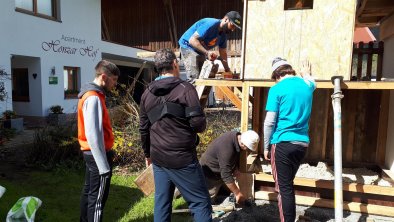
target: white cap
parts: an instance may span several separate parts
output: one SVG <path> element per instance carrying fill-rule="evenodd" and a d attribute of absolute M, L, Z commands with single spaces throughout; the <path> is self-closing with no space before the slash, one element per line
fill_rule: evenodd
<path fill-rule="evenodd" d="M 272 72 L 273 72 L 279 67 L 283 65 L 290 65 L 285 59 L 278 57 L 277 57 L 273 60 L 272 65 Z"/>
<path fill-rule="evenodd" d="M 256 151 L 259 140 L 259 136 L 256 132 L 252 130 L 248 130 L 248 131 L 242 133 L 241 136 L 241 142 L 252 151 Z"/>

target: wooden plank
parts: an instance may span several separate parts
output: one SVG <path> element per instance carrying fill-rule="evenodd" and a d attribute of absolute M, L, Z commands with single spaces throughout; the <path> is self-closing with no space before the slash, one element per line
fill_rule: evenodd
<path fill-rule="evenodd" d="M 155 186 L 153 172 L 153 168 L 152 164 L 151 164 L 134 180 L 134 182 L 144 194 L 144 195 L 148 196 L 154 192 L 155 190 Z"/>
<path fill-rule="evenodd" d="M 394 187 L 386 187 L 374 185 L 367 185 L 356 183 L 343 183 L 343 189 L 344 191 L 365 193 L 389 196 L 394 196 Z M 320 180 L 305 178 L 296 177 L 294 180 L 294 185 L 299 186 L 310 187 L 315 188 L 334 189 L 334 181 L 324 180 Z M 255 175 L 255 180 L 257 181 L 274 182 L 273 176 L 269 174 L 261 173 Z"/>
<path fill-rule="evenodd" d="M 307 150 L 306 157 L 309 160 L 320 160 L 323 156 L 323 160 L 325 158 L 326 140 L 327 131 L 328 117 L 327 113 L 330 108 L 329 101 L 331 100 L 328 89 L 319 89 L 314 92 L 313 99 L 313 105 L 311 115 L 310 125 L 309 129 L 310 135 L 310 142 L 309 146 Z"/>
<path fill-rule="evenodd" d="M 242 110 L 242 104 L 240 99 L 234 93 L 229 87 L 223 86 L 218 86 L 217 88 L 223 92 L 223 93 L 233 104 L 234 105 L 240 110 Z"/>
<path fill-rule="evenodd" d="M 252 129 L 256 132 L 262 137 L 263 135 L 263 131 L 264 113 L 265 115 L 264 108 L 265 103 L 264 101 L 266 97 L 264 94 L 264 88 L 259 87 L 255 87 L 254 89 L 253 87 L 253 96 L 254 98 L 252 110 Z M 263 154 L 263 146 L 264 142 L 263 138 L 260 138 L 257 153 Z"/>
<path fill-rule="evenodd" d="M 379 165 L 384 165 L 385 162 L 386 148 L 387 135 L 388 125 L 389 109 L 390 91 L 388 90 L 383 90 L 380 102 L 379 121 L 378 131 L 377 142 L 377 147 L 375 163 Z"/>
<path fill-rule="evenodd" d="M 357 94 L 358 91 L 351 90 L 347 90 L 343 92 L 345 94 L 342 105 L 342 110 L 343 108 L 342 115 L 342 120 L 343 132 L 347 132 L 346 133 L 342 133 L 343 137 L 343 146 L 344 158 L 344 162 L 352 162 L 353 158 L 353 150 L 355 138 L 354 139 L 355 134 L 356 122 L 356 112 L 353 107 L 357 107 L 357 102 L 356 98 Z"/>
<path fill-rule="evenodd" d="M 136 53 L 137 55 L 137 57 L 142 58 L 153 58 L 155 54 L 155 52 L 147 51 L 140 51 Z M 228 51 L 227 53 L 229 57 L 232 56 L 232 57 L 236 56 L 240 56 L 240 52 L 238 51 Z M 175 51 L 176 58 L 180 56 L 180 52 L 179 51 Z M 218 54 L 220 53 L 218 51 L 214 51 Z"/>
<path fill-rule="evenodd" d="M 380 106 L 381 104 L 382 90 L 365 90 L 359 92 L 365 92 L 365 96 L 362 99 L 366 100 L 365 123 L 364 136 L 365 140 L 361 149 L 362 155 L 361 162 L 367 163 L 368 162 L 372 163 L 376 163 L 377 143 L 378 138 L 379 122 Z M 356 143 L 361 141 L 355 141 Z"/>
<path fill-rule="evenodd" d="M 242 193 L 247 199 L 250 199 L 254 200 L 254 196 L 255 192 L 254 191 L 254 187 L 255 175 L 251 173 L 240 173 L 236 180 L 236 181 L 238 184 L 239 188 Z"/>
<path fill-rule="evenodd" d="M 231 80 L 209 79 L 196 79 L 196 85 L 200 85 L 223 86 L 229 86 L 242 87 L 243 82 L 248 82 L 249 87 L 270 87 L 276 83 L 272 81 L 252 80 L 244 80 L 246 81 L 238 80 Z M 381 81 L 377 82 L 373 81 L 357 81 L 359 82 L 351 81 L 345 81 L 341 83 L 341 89 L 354 89 L 358 90 L 369 89 L 394 89 L 394 82 L 387 82 Z M 317 87 L 322 89 L 326 88 L 327 89 L 333 89 L 333 84 L 329 81 L 316 81 Z"/>
<path fill-rule="evenodd" d="M 343 209 L 354 212 L 358 212 L 368 214 L 382 215 L 383 216 L 394 217 L 394 207 L 390 207 L 370 204 L 366 204 L 353 202 L 343 202 Z M 302 196 L 296 195 L 296 204 L 302 205 L 319 207 L 328 208 L 334 208 L 334 201 L 326 199 L 311 197 Z M 255 192 L 255 199 L 262 199 L 272 201 L 277 201 L 277 194 L 273 192 L 261 191 Z"/>

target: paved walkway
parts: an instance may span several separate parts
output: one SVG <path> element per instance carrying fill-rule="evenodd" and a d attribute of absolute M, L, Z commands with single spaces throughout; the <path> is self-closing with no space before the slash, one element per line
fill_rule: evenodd
<path fill-rule="evenodd" d="M 33 129 L 26 129 L 21 132 L 16 134 L 12 139 L 8 140 L 6 140 L 4 144 L 0 146 L 0 149 L 7 149 L 20 146 L 23 145 L 32 144 L 34 141 L 35 130 Z"/>

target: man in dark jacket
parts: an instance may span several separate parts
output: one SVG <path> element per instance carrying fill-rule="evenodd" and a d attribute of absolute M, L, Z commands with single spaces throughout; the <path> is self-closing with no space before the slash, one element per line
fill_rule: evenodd
<path fill-rule="evenodd" d="M 163 49 L 156 52 L 155 57 L 155 65 L 160 75 L 155 81 L 151 83 L 142 95 L 140 106 L 140 129 L 142 144 L 148 166 L 152 162 L 155 182 L 155 192 L 154 221 L 171 221 L 172 200 L 175 187 L 177 187 L 188 204 L 194 217 L 195 221 L 211 221 L 212 209 L 210 199 L 205 182 L 201 167 L 198 161 L 196 149 L 197 133 L 205 130 L 206 126 L 206 121 L 205 116 L 199 104 L 199 100 L 194 86 L 189 83 L 184 81 L 179 78 L 179 64 L 173 51 L 169 49 Z"/>
<path fill-rule="evenodd" d="M 243 204 L 245 200 L 245 197 L 235 183 L 234 177 L 237 175 L 239 164 L 239 156 L 241 150 L 247 150 L 256 151 L 259 140 L 259 136 L 255 131 L 250 130 L 245 132 L 241 133 L 235 131 L 227 132 L 221 135 L 212 142 L 209 145 L 206 151 L 205 151 L 200 159 L 200 163 L 202 167 L 211 198 L 214 198 L 217 194 L 220 188 L 224 185 L 234 194 L 237 203 Z"/>

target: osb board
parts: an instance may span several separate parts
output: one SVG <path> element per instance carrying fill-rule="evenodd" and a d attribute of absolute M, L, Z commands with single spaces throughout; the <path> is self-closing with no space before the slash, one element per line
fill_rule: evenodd
<path fill-rule="evenodd" d="M 303 10 L 292 10 L 284 11 L 284 0 L 267 0 L 265 1 L 249 1 L 248 6 L 245 57 L 245 79 L 269 79 L 271 74 L 271 65 L 273 58 L 278 56 L 286 58 L 293 66 L 297 71 L 302 61 L 307 59 L 310 60 L 313 66 L 313 74 L 317 79 L 328 80 L 335 75 L 344 75 L 346 80 L 350 78 L 353 34 L 354 30 L 355 10 L 356 0 L 334 0 L 330 1 L 324 0 L 314 0 L 313 9 Z"/>

